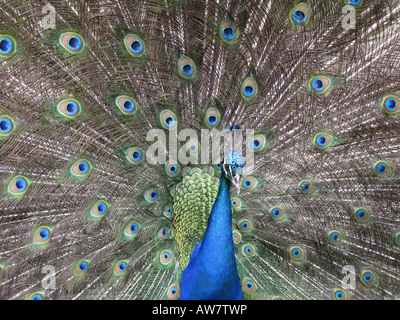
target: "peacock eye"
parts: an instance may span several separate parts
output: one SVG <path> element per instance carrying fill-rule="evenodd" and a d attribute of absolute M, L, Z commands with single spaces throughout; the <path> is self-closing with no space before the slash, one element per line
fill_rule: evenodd
<path fill-rule="evenodd" d="M 162 110 L 159 117 L 161 125 L 164 129 L 171 130 L 176 128 L 177 126 L 177 118 L 175 114 L 170 110 Z"/>
<path fill-rule="evenodd" d="M 168 163 L 165 166 L 165 170 L 166 174 L 170 177 L 174 177 L 178 175 L 179 175 L 181 170 L 179 165 L 175 163 L 166 162 Z"/>
<path fill-rule="evenodd" d="M 275 222 L 280 222 L 286 218 L 286 214 L 284 209 L 278 206 L 277 206 L 270 209 L 270 214 L 272 218 Z"/>
<path fill-rule="evenodd" d="M 161 228 L 158 232 L 158 236 L 160 239 L 164 239 L 169 235 L 169 231 L 168 229 L 164 227 L 165 228 Z"/>
<path fill-rule="evenodd" d="M 362 0 L 347 0 L 347 3 L 350 5 L 355 6 L 361 3 Z"/>
<path fill-rule="evenodd" d="M 325 75 L 318 75 L 320 76 L 315 76 L 311 78 L 309 82 L 309 89 L 317 94 L 322 94 L 328 92 L 333 86 L 333 82 L 331 78 L 329 76 Z"/>
<path fill-rule="evenodd" d="M 169 287 L 167 295 L 170 300 L 175 300 L 179 299 L 180 295 L 180 289 L 178 285 L 173 285 Z"/>
<path fill-rule="evenodd" d="M 251 257 L 255 255 L 255 248 L 251 245 L 245 245 L 242 250 L 243 254 L 246 256 Z"/>
<path fill-rule="evenodd" d="M 154 203 L 159 197 L 159 193 L 157 189 L 150 189 L 146 191 L 144 195 L 144 199 L 149 203 Z"/>
<path fill-rule="evenodd" d="M 343 235 L 342 232 L 334 230 L 328 233 L 328 238 L 330 242 L 331 243 L 335 245 L 339 244 L 341 243 L 343 239 Z"/>
<path fill-rule="evenodd" d="M 252 226 L 253 228 L 251 221 L 247 219 L 244 219 L 240 221 L 238 225 L 239 229 L 244 232 L 248 232 L 252 230 Z"/>
<path fill-rule="evenodd" d="M 43 293 L 34 293 L 30 296 L 30 300 L 44 300 L 44 296 Z"/>
<path fill-rule="evenodd" d="M 75 267 L 74 272 L 76 276 L 81 276 L 86 273 L 89 265 L 89 261 L 87 260 L 82 260 L 78 261 Z"/>
<path fill-rule="evenodd" d="M 131 97 L 126 95 L 119 95 L 121 96 L 117 96 L 115 100 L 115 104 L 120 112 L 124 115 L 132 115 L 136 113 L 137 109 L 137 104 L 135 100 Z"/>
<path fill-rule="evenodd" d="M 245 279 L 243 282 L 243 291 L 248 294 L 251 294 L 255 292 L 257 287 L 256 286 L 253 280 L 249 279 Z"/>
<path fill-rule="evenodd" d="M 7 189 L 10 195 L 19 196 L 23 195 L 27 190 L 29 186 L 29 182 L 28 179 L 23 176 L 15 176 L 10 182 Z"/>
<path fill-rule="evenodd" d="M 221 119 L 221 114 L 218 110 L 214 108 L 211 108 L 207 110 L 205 118 L 206 121 L 205 122 L 207 126 L 207 127 L 211 128 L 215 127 L 220 123 Z"/>
<path fill-rule="evenodd" d="M 196 74 L 196 67 L 193 60 L 187 57 L 183 57 L 178 60 L 178 72 L 181 77 L 185 79 L 190 80 L 194 79 L 194 78 Z"/>
<path fill-rule="evenodd" d="M 125 150 L 125 156 L 128 161 L 132 164 L 138 164 L 143 162 L 145 153 L 141 148 L 136 147 L 132 147 Z"/>
<path fill-rule="evenodd" d="M 78 34 L 73 32 L 67 32 L 60 35 L 59 41 L 63 48 L 65 49 L 69 52 L 75 54 L 81 52 L 84 48 L 84 41 L 82 37 Z"/>
<path fill-rule="evenodd" d="M 257 84 L 255 80 L 251 78 L 247 78 L 247 80 L 246 78 L 242 84 L 241 88 L 241 92 L 242 96 L 245 100 L 250 100 L 254 98 L 257 94 L 258 93 L 258 89 Z"/>
<path fill-rule="evenodd" d="M 233 239 L 233 242 L 236 244 L 240 243 L 242 238 L 241 233 L 239 231 L 235 230 L 234 230 L 232 235 Z"/>
<path fill-rule="evenodd" d="M 15 53 L 15 40 L 11 37 L 7 35 L 0 35 L 0 57 L 3 58 L 7 58 L 11 56 L 11 55 Z"/>
<path fill-rule="evenodd" d="M 377 284 L 378 280 L 375 274 L 375 273 L 370 270 L 364 270 L 361 274 L 361 281 L 363 285 L 370 288 L 375 286 Z"/>
<path fill-rule="evenodd" d="M 6 116 L 2 116 L 0 119 L 0 137 L 10 135 L 14 130 L 14 125 L 13 121 L 10 117 Z"/>
<path fill-rule="evenodd" d="M 51 238 L 51 230 L 50 228 L 46 226 L 42 226 L 42 227 L 37 228 L 34 234 L 32 243 L 38 247 L 39 247 L 49 242 Z"/>
<path fill-rule="evenodd" d="M 170 251 L 169 250 L 165 250 L 160 253 L 160 260 L 161 264 L 165 265 L 169 264 L 172 260 L 172 256 Z"/>
<path fill-rule="evenodd" d="M 239 36 L 239 30 L 236 24 L 233 22 L 229 20 L 223 20 L 220 25 L 220 35 L 223 40 L 227 43 L 231 43 L 237 40 Z"/>
<path fill-rule="evenodd" d="M 138 233 L 140 229 L 140 225 L 138 222 L 134 221 L 131 221 L 125 225 L 123 232 L 123 237 L 124 235 L 126 239 L 134 239 L 135 237 Z"/>
<path fill-rule="evenodd" d="M 395 237 L 395 241 L 398 246 L 400 246 L 400 232 L 398 232 L 393 236 Z M 1 278 L 1 274 L 0 272 L 0 276 Z"/>
<path fill-rule="evenodd" d="M 120 276 L 126 273 L 128 267 L 128 263 L 126 261 L 122 260 L 116 263 L 114 270 L 114 275 L 119 276 Z"/>
<path fill-rule="evenodd" d="M 252 191 L 258 186 L 259 182 L 259 180 L 252 176 L 246 176 L 248 177 L 244 177 L 241 182 L 241 188 L 247 191 Z"/>
<path fill-rule="evenodd" d="M 94 203 L 90 211 L 90 217 L 94 219 L 99 219 L 101 218 L 107 213 L 109 206 L 106 202 L 101 200 Z"/>
<path fill-rule="evenodd" d="M 379 161 L 374 164 L 374 168 L 375 174 L 379 176 L 380 177 L 390 177 L 393 173 L 392 167 L 391 166 L 388 162 L 384 161 Z"/>
<path fill-rule="evenodd" d="M 290 11 L 289 18 L 291 22 L 295 27 L 303 25 L 305 25 L 309 22 L 311 10 L 308 4 L 305 3 L 301 3 L 296 6 Z"/>
<path fill-rule="evenodd" d="M 126 48 L 128 52 L 131 56 L 138 57 L 142 57 L 145 52 L 145 45 L 143 40 L 138 36 L 133 34 L 130 34 L 125 37 L 124 42 Z"/>
<path fill-rule="evenodd" d="M 333 296 L 334 300 L 346 300 L 347 296 L 347 295 L 344 291 L 340 289 L 336 289 L 335 291 L 334 289 L 334 293 Z"/>
<path fill-rule="evenodd" d="M 400 109 L 400 99 L 398 96 L 394 95 L 387 95 L 382 101 L 382 108 L 384 112 L 391 115 L 395 115 L 399 113 Z"/>
<path fill-rule="evenodd" d="M 304 261 L 305 257 L 305 252 L 301 247 L 295 246 L 290 248 L 290 256 L 293 262 L 300 262 Z"/>
<path fill-rule="evenodd" d="M 172 214 L 173 210 L 172 211 L 172 206 L 170 205 L 166 205 L 162 208 L 162 212 L 165 217 L 170 218 Z"/>
<path fill-rule="evenodd" d="M 74 118 L 80 114 L 81 112 L 81 108 L 80 104 L 77 100 L 73 99 L 67 99 L 60 101 L 57 105 L 57 111 L 60 115 L 70 119 Z"/>
<path fill-rule="evenodd" d="M 334 136 L 330 134 L 321 132 L 322 133 L 318 133 L 314 138 L 313 143 L 315 147 L 321 150 L 327 149 L 332 146 L 334 145 L 335 141 Z"/>
<path fill-rule="evenodd" d="M 364 208 L 357 208 L 355 211 L 355 218 L 358 222 L 363 223 L 368 222 L 370 218 L 370 214 L 369 210 L 368 210 Z"/>

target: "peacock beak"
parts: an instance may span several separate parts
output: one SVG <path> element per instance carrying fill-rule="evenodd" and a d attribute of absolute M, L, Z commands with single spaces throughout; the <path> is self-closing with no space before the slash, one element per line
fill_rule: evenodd
<path fill-rule="evenodd" d="M 233 178 L 231 181 L 232 181 L 232 183 L 236 189 L 238 196 L 240 193 L 240 182 L 241 176 L 237 173 Z"/>

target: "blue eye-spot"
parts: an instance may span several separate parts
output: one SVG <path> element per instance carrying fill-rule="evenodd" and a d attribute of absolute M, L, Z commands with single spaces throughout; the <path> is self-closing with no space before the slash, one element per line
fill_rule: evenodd
<path fill-rule="evenodd" d="M 366 212 L 365 210 L 358 210 L 357 215 L 358 218 L 361 219 L 365 216 Z"/>
<path fill-rule="evenodd" d="M 40 236 L 43 240 L 47 240 L 49 238 L 50 234 L 48 230 L 43 228 L 44 229 L 39 230 L 39 234 Z"/>
<path fill-rule="evenodd" d="M 2 118 L 1 120 L 0 118 L 0 129 L 2 133 L 7 133 L 11 131 L 12 127 L 11 121 L 10 120 L 6 118 Z"/>
<path fill-rule="evenodd" d="M 85 162 L 83 161 L 78 164 L 79 172 L 82 174 L 84 174 L 88 172 L 89 168 L 88 164 Z"/>
<path fill-rule="evenodd" d="M 243 183 L 243 186 L 246 188 L 250 188 L 251 187 L 251 183 L 250 180 L 246 179 Z"/>
<path fill-rule="evenodd" d="M 68 46 L 70 49 L 75 51 L 76 50 L 80 49 L 82 45 L 82 42 L 79 37 L 75 36 L 72 36 L 68 42 Z"/>
<path fill-rule="evenodd" d="M 381 174 L 383 174 L 385 171 L 387 166 L 385 165 L 387 164 L 381 163 L 379 164 L 378 164 L 376 168 L 378 173 Z"/>
<path fill-rule="evenodd" d="M 107 207 L 105 203 L 104 203 L 101 202 L 97 204 L 97 209 L 100 214 L 102 214 L 106 211 Z"/>
<path fill-rule="evenodd" d="M 387 99 L 385 103 L 385 107 L 390 111 L 394 111 L 396 108 L 396 100 L 392 98 L 388 98 L 390 99 Z"/>
<path fill-rule="evenodd" d="M 249 289 L 253 287 L 253 283 L 251 281 L 247 281 L 246 286 L 248 287 L 246 288 L 250 288 Z"/>
<path fill-rule="evenodd" d="M 331 240 L 335 242 L 339 238 L 339 234 L 335 232 L 331 234 Z"/>
<path fill-rule="evenodd" d="M 189 148 L 192 153 L 193 153 L 197 152 L 198 148 L 196 145 L 193 145 Z"/>
<path fill-rule="evenodd" d="M 213 116 L 209 116 L 207 119 L 207 122 L 212 126 L 213 126 L 218 122 L 218 118 L 216 116 L 212 115 Z"/>
<path fill-rule="evenodd" d="M 307 182 L 303 182 L 301 185 L 302 190 L 305 192 L 307 192 L 309 188 L 309 183 Z"/>
<path fill-rule="evenodd" d="M 82 262 L 80 263 L 79 264 L 79 269 L 83 272 L 86 270 L 88 265 L 87 262 Z"/>
<path fill-rule="evenodd" d="M 313 80 L 312 85 L 313 89 L 315 89 L 317 91 L 321 91 L 325 88 L 324 87 L 322 80 L 319 78 L 317 78 Z"/>
<path fill-rule="evenodd" d="M 158 192 L 157 191 L 153 191 L 152 193 L 151 191 L 151 199 L 154 200 L 158 198 Z"/>
<path fill-rule="evenodd" d="M 26 189 L 27 184 L 25 180 L 21 178 L 19 178 L 15 180 L 15 185 L 18 190 L 18 191 L 22 191 Z"/>
<path fill-rule="evenodd" d="M 13 48 L 13 44 L 11 40 L 12 39 L 10 39 L 6 37 L 2 37 L 0 41 L 0 51 L 2 54 L 6 54 L 10 53 Z"/>
<path fill-rule="evenodd" d="M 230 203 L 234 206 L 236 205 L 236 201 L 234 200 Z"/>
<path fill-rule="evenodd" d="M 280 214 L 280 209 L 276 208 L 272 210 L 272 213 L 274 217 L 278 217 Z"/>
<path fill-rule="evenodd" d="M 326 145 L 326 139 L 324 135 L 319 135 L 316 140 L 318 145 L 322 147 Z"/>
<path fill-rule="evenodd" d="M 306 15 L 303 11 L 299 10 L 295 10 L 293 13 L 293 18 L 295 22 L 300 24 L 303 23 L 307 20 L 307 16 Z"/>
<path fill-rule="evenodd" d="M 32 300 L 43 300 L 43 299 L 42 295 L 38 294 L 36 294 L 32 296 Z"/>
<path fill-rule="evenodd" d="M 142 153 L 138 150 L 137 150 L 133 152 L 132 155 L 132 159 L 135 161 L 139 161 L 142 157 Z"/>
<path fill-rule="evenodd" d="M 299 255 L 300 254 L 300 250 L 296 249 L 295 249 L 291 252 L 293 252 L 293 254 L 295 257 Z"/>
<path fill-rule="evenodd" d="M 163 256 L 167 261 L 170 257 L 169 253 L 165 252 L 164 252 Z"/>
<path fill-rule="evenodd" d="M 125 271 L 125 270 L 127 266 L 125 262 L 121 262 L 120 264 L 119 262 L 119 268 L 121 271 Z"/>
<path fill-rule="evenodd" d="M 222 31 L 223 36 L 228 40 L 229 40 L 233 39 L 236 35 L 236 33 L 232 27 L 226 27 L 228 28 L 224 28 Z"/>
<path fill-rule="evenodd" d="M 130 226 L 130 229 L 132 233 L 136 233 L 138 230 L 138 225 L 136 223 L 132 223 Z"/>
<path fill-rule="evenodd" d="M 348 4 L 351 5 L 357 5 L 362 1 L 360 0 L 348 0 Z"/>
<path fill-rule="evenodd" d="M 75 102 L 71 101 L 67 103 L 66 110 L 69 115 L 74 115 L 79 111 L 78 106 Z"/>
<path fill-rule="evenodd" d="M 366 282 L 370 281 L 373 277 L 371 273 L 366 273 L 363 277 L 364 281 Z"/>
<path fill-rule="evenodd" d="M 338 292 L 337 291 L 335 295 L 337 299 L 341 299 L 343 296 L 343 292 L 339 291 Z"/>
<path fill-rule="evenodd" d="M 186 64 L 181 67 L 181 70 L 184 75 L 188 76 L 192 75 L 193 71 L 193 66 L 190 64 Z"/>
<path fill-rule="evenodd" d="M 237 234 L 236 233 L 232 235 L 234 236 L 232 237 L 237 238 Z"/>
<path fill-rule="evenodd" d="M 250 86 L 251 85 L 247 85 L 243 87 L 243 92 L 245 96 L 249 97 L 253 95 L 255 91 L 254 87 Z"/>
<path fill-rule="evenodd" d="M 245 248 L 245 252 L 247 253 L 251 253 L 252 249 L 252 248 L 248 246 Z"/>
<path fill-rule="evenodd" d="M 222 167 L 220 163 L 218 163 L 217 165 L 216 163 L 216 168 L 219 169 L 223 168 Z"/>
<path fill-rule="evenodd" d="M 136 40 L 132 42 L 130 48 L 132 52 L 136 53 L 140 53 L 143 49 L 143 45 L 141 41 L 140 40 Z"/>
<path fill-rule="evenodd" d="M 248 223 L 247 222 L 243 222 L 241 226 L 243 228 L 241 229 L 246 229 L 248 225 Z"/>
<path fill-rule="evenodd" d="M 170 292 L 174 295 L 178 292 L 177 291 L 175 288 L 172 288 Z"/>
<path fill-rule="evenodd" d="M 168 232 L 167 229 L 163 228 L 162 231 L 162 235 L 165 236 L 166 236 Z"/>
<path fill-rule="evenodd" d="M 175 119 L 172 117 L 167 117 L 164 122 L 167 127 L 173 127 L 175 123 Z"/>
<path fill-rule="evenodd" d="M 128 112 L 132 112 L 135 108 L 135 106 L 134 102 L 130 99 L 129 99 L 125 101 L 123 105 L 123 109 Z"/>
<path fill-rule="evenodd" d="M 261 147 L 261 144 L 259 140 L 255 139 L 253 139 L 251 143 L 251 146 L 252 148 L 257 150 L 258 149 Z"/>

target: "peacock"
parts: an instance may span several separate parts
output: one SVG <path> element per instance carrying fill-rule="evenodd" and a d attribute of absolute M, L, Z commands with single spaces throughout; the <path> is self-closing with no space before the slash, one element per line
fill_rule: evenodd
<path fill-rule="evenodd" d="M 0 266 L 0 298 L 4 300 L 139 300 L 367 300 L 400 299 L 400 2 L 396 0 L 113 0 L 13 0 L 0 3 Z M 219 134 L 215 144 L 210 137 Z"/>

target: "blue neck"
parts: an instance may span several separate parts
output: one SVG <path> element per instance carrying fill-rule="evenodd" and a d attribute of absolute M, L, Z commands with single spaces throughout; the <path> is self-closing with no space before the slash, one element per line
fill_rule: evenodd
<path fill-rule="evenodd" d="M 230 193 L 230 182 L 222 171 L 221 175 L 218 195 L 215 201 L 209 218 L 208 225 L 204 238 L 195 248 L 192 253 L 190 259 L 189 264 L 183 272 L 181 287 L 181 299 L 211 299 L 215 300 L 226 299 L 226 300 L 241 299 L 242 295 L 235 257 L 234 246 L 232 236 L 232 223 Z"/>
<path fill-rule="evenodd" d="M 234 252 L 234 246 L 232 236 L 232 222 L 230 192 L 230 182 L 222 172 L 221 174 L 218 195 L 214 203 L 212 211 L 209 218 L 208 225 L 203 241 L 203 247 L 211 246 L 220 248 L 221 249 L 229 251 L 229 253 Z"/>

